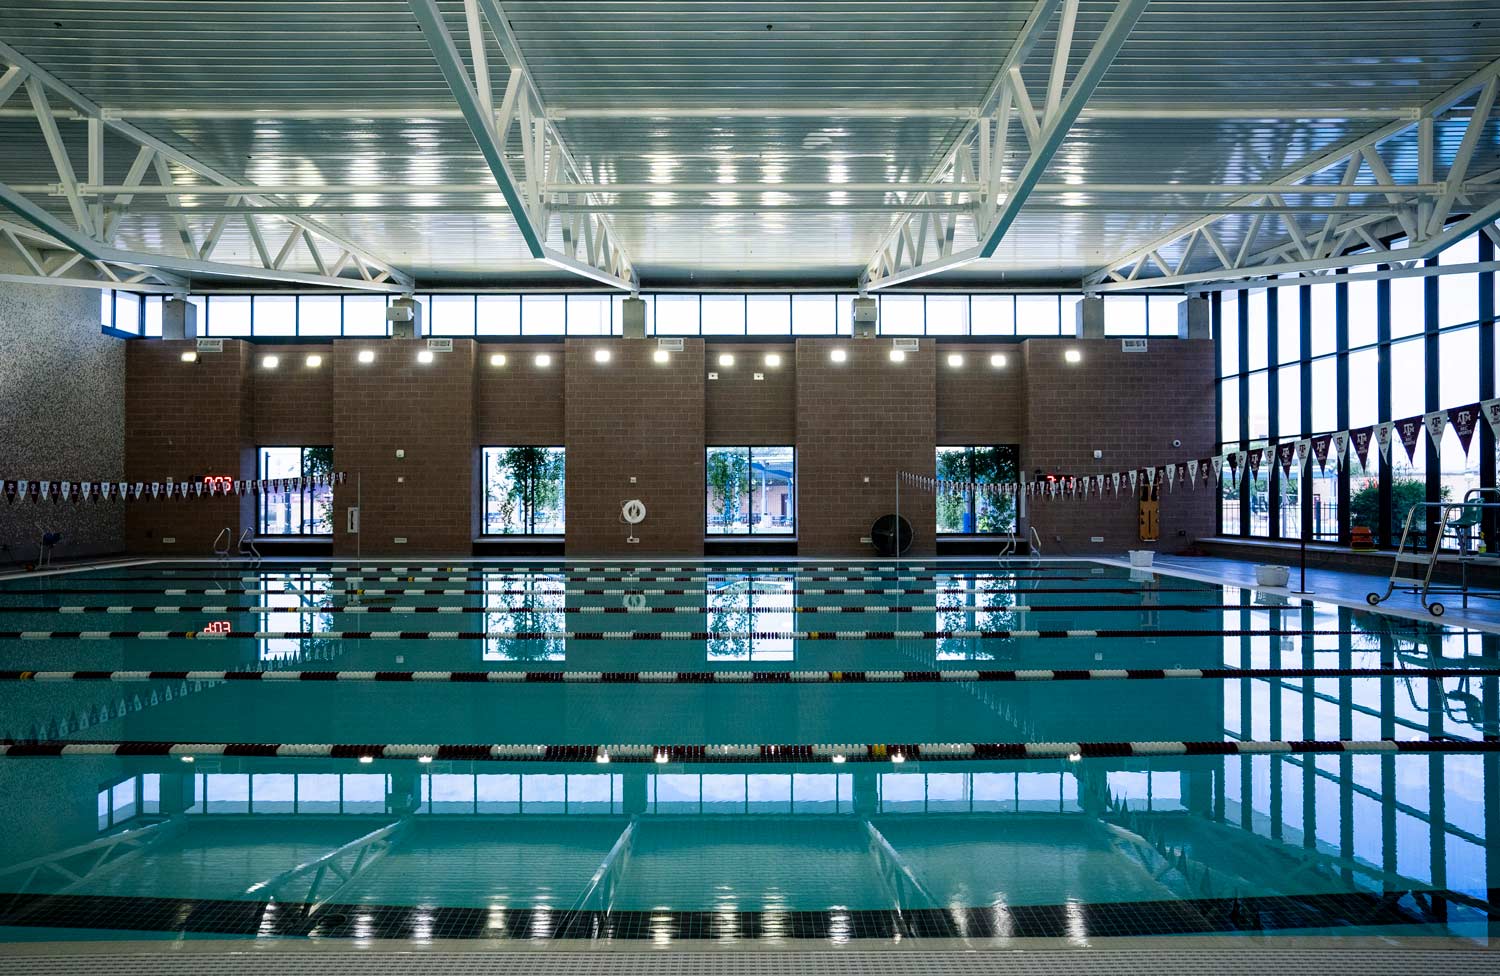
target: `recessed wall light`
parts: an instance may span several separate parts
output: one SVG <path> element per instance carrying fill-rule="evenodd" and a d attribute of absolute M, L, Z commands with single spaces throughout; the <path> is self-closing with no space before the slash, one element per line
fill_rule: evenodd
<path fill-rule="evenodd" d="M 279 356 L 273 355 L 265 355 L 261 361 L 264 369 L 276 369 L 279 365 Z"/>
<path fill-rule="evenodd" d="M 552 358 L 549 354 L 543 353 L 535 355 L 534 364 L 540 368 L 545 368 L 551 366 Z"/>
<path fill-rule="evenodd" d="M 311 354 L 306 357 L 305 363 L 308 368 L 319 368 L 322 364 L 322 356 L 317 354 Z"/>
<path fill-rule="evenodd" d="M 1080 351 L 1076 349 L 1069 349 L 1065 351 L 1065 361 L 1070 364 L 1076 364 L 1081 362 L 1082 357 Z"/>
<path fill-rule="evenodd" d="M 833 363 L 841 363 L 845 362 L 847 358 L 847 354 L 845 350 L 841 348 L 837 348 L 830 351 L 830 358 Z"/>
<path fill-rule="evenodd" d="M 180 360 L 185 363 L 195 363 L 199 357 L 196 351 L 186 351 L 180 354 Z"/>
<path fill-rule="evenodd" d="M 906 355 L 904 351 L 899 349 L 892 349 L 889 353 L 889 358 L 891 362 L 900 363 L 905 361 Z"/>
<path fill-rule="evenodd" d="M 965 362 L 963 354 L 953 353 L 948 355 L 947 360 L 947 364 L 953 368 L 961 368 Z"/>
<path fill-rule="evenodd" d="M 717 362 L 720 367 L 728 367 L 734 364 L 735 358 L 732 354 L 724 353 L 718 356 Z"/>
<path fill-rule="evenodd" d="M 418 363 L 429 364 L 434 361 L 434 353 L 430 350 L 424 350 L 419 351 L 417 358 Z"/>
<path fill-rule="evenodd" d="M 668 351 L 664 349 L 658 349 L 653 352 L 653 361 L 659 364 L 664 364 L 670 362 L 670 355 Z"/>
<path fill-rule="evenodd" d="M 373 363 L 375 359 L 375 354 L 373 350 L 366 349 L 359 352 L 357 357 L 358 363 L 367 365 Z"/>
<path fill-rule="evenodd" d="M 780 366 L 782 362 L 781 356 L 776 353 L 770 353 L 765 356 L 764 361 L 765 365 L 770 368 L 776 368 Z"/>
<path fill-rule="evenodd" d="M 608 363 L 611 359 L 611 354 L 610 350 L 603 348 L 597 348 L 594 352 L 593 359 L 598 363 Z"/>
<path fill-rule="evenodd" d="M 507 362 L 506 354 L 496 353 L 491 355 L 489 359 L 490 365 L 497 367 L 504 366 Z"/>
<path fill-rule="evenodd" d="M 996 353 L 990 356 L 989 361 L 990 365 L 994 368 L 1001 368 L 1005 366 L 1007 362 L 1007 358 L 1004 354 Z"/>

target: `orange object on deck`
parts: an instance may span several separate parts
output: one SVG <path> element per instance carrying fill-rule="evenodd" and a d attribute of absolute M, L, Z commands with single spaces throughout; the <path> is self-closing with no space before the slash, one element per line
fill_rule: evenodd
<path fill-rule="evenodd" d="M 1371 531 L 1367 526 L 1352 526 L 1351 531 L 1351 549 L 1356 550 L 1374 550 L 1375 548 Z"/>

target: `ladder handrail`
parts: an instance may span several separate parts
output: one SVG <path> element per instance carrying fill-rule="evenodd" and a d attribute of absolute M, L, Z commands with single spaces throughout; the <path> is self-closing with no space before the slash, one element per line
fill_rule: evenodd
<path fill-rule="evenodd" d="M 253 557 L 254 563 L 258 565 L 263 557 L 255 545 L 253 539 L 253 533 L 251 529 L 247 528 L 243 530 L 239 539 L 238 546 L 239 555 L 243 556 L 248 555 Z"/>
<path fill-rule="evenodd" d="M 228 557 L 233 538 L 232 532 L 231 528 L 226 526 L 216 536 L 213 543 L 212 550 L 214 555 L 222 557 Z M 221 549 L 219 540 L 223 540 L 223 545 Z"/>

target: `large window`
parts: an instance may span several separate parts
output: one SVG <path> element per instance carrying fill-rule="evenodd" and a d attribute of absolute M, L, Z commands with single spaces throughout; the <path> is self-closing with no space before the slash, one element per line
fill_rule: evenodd
<path fill-rule="evenodd" d="M 1305 476 L 1296 464 L 1289 475 L 1267 456 L 1253 481 L 1243 469 L 1224 486 L 1221 528 L 1227 534 L 1311 539 L 1330 542 L 1348 541 L 1352 527 L 1369 528 L 1379 545 L 1395 546 L 1408 513 L 1414 510 L 1413 535 L 1421 544 L 1439 501 L 1460 501 L 1468 491 L 1494 486 L 1496 462 L 1488 429 L 1463 428 L 1469 442 L 1449 423 L 1435 442 L 1423 431 L 1409 445 L 1394 437 L 1386 462 L 1372 444 L 1366 464 L 1352 448 L 1343 467 L 1329 445 L 1328 436 L 1470 406 L 1496 393 L 1496 357 L 1481 355 L 1493 341 L 1493 273 L 1459 273 L 1316 284 L 1280 279 L 1274 287 L 1223 291 L 1217 300 L 1216 334 L 1219 345 L 1221 452 L 1308 440 L 1312 448 Z M 1495 245 L 1475 233 L 1426 263 L 1430 269 L 1492 260 Z M 1350 268 L 1351 274 L 1381 270 L 1371 266 Z"/>
<path fill-rule="evenodd" d="M 854 293 L 723 292 L 644 293 L 646 334 L 677 336 L 850 336 Z M 1079 294 L 938 292 L 877 294 L 880 332 L 885 335 L 1075 337 Z M 622 334 L 623 294 L 495 293 L 416 293 L 427 332 L 435 336 L 594 336 Z M 197 307 L 201 334 L 212 337 L 364 337 L 390 335 L 385 313 L 390 296 L 377 294 L 316 295 L 217 293 L 189 298 Z M 1110 296 L 1105 309 L 1108 335 L 1176 336 L 1179 295 Z M 104 290 L 101 299 L 101 324 L 134 334 L 159 334 L 161 298 Z M 140 331 L 143 317 L 149 331 Z"/>
<path fill-rule="evenodd" d="M 789 535 L 795 532 L 795 456 L 793 447 L 709 447 L 706 456 L 706 532 L 712 535 Z"/>
<path fill-rule="evenodd" d="M 301 486 L 262 492 L 259 498 L 258 532 L 263 535 L 331 535 L 333 502 L 331 484 L 333 449 L 327 446 L 289 447 L 262 447 L 259 451 L 259 478 L 275 481 L 302 479 Z"/>
<path fill-rule="evenodd" d="M 1016 526 L 1016 505 L 1014 496 L 966 489 L 960 493 L 941 492 L 937 499 L 937 533 L 942 534 L 1012 534 Z M 939 479 L 981 485 L 1015 483 L 1018 479 L 1018 448 L 1014 445 L 938 447 L 936 454 L 936 472 Z"/>
<path fill-rule="evenodd" d="M 483 452 L 485 508 L 484 533 L 491 535 L 562 535 L 565 528 L 565 453 L 562 447 L 517 446 L 513 447 L 486 447 Z"/>

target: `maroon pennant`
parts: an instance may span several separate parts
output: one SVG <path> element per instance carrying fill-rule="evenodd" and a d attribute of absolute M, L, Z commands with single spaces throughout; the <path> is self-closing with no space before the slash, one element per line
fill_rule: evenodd
<path fill-rule="evenodd" d="M 61 490 L 62 482 L 53 480 L 50 484 L 50 498 L 55 505 L 61 500 Z"/>
<path fill-rule="evenodd" d="M 104 497 L 106 485 L 103 483 L 95 483 L 91 486 L 90 493 L 90 498 L 92 502 L 97 503 Z"/>
<path fill-rule="evenodd" d="M 1251 475 L 1251 481 L 1258 480 L 1258 473 L 1264 453 L 1264 448 L 1255 448 L 1248 451 L 1248 463 Z"/>
<path fill-rule="evenodd" d="M 1350 443 L 1356 454 L 1360 458 L 1362 468 L 1368 470 L 1369 466 L 1368 461 L 1370 447 L 1373 440 L 1374 426 L 1367 426 L 1350 431 Z"/>
<path fill-rule="evenodd" d="M 1332 441 L 1332 434 L 1325 434 L 1312 439 L 1311 444 L 1313 452 L 1318 462 L 1320 472 L 1326 471 L 1326 463 Z"/>
<path fill-rule="evenodd" d="M 1290 478 L 1291 467 L 1295 458 L 1295 442 L 1285 442 L 1277 445 L 1277 459 L 1282 468 L 1284 477 Z"/>
<path fill-rule="evenodd" d="M 8 504 L 13 504 L 16 498 L 18 491 L 18 482 L 15 480 L 6 480 L 4 483 L 4 495 Z"/>
<path fill-rule="evenodd" d="M 1226 459 L 1231 472 L 1231 478 L 1237 481 L 1238 475 L 1240 452 L 1236 451 L 1231 451 L 1226 455 Z"/>
<path fill-rule="evenodd" d="M 31 481 L 28 486 L 27 494 L 31 502 L 35 503 L 40 500 L 41 488 L 41 482 L 37 481 Z"/>
<path fill-rule="evenodd" d="M 1479 404 L 1470 404 L 1465 406 L 1450 408 L 1448 412 L 1449 422 L 1459 437 L 1464 451 L 1468 453 L 1474 432 L 1477 427 L 1481 412 Z"/>
<path fill-rule="evenodd" d="M 1424 416 L 1417 416 L 1397 421 L 1394 423 L 1401 442 L 1405 449 L 1410 462 L 1415 463 L 1414 453 L 1417 445 L 1425 429 Z"/>

